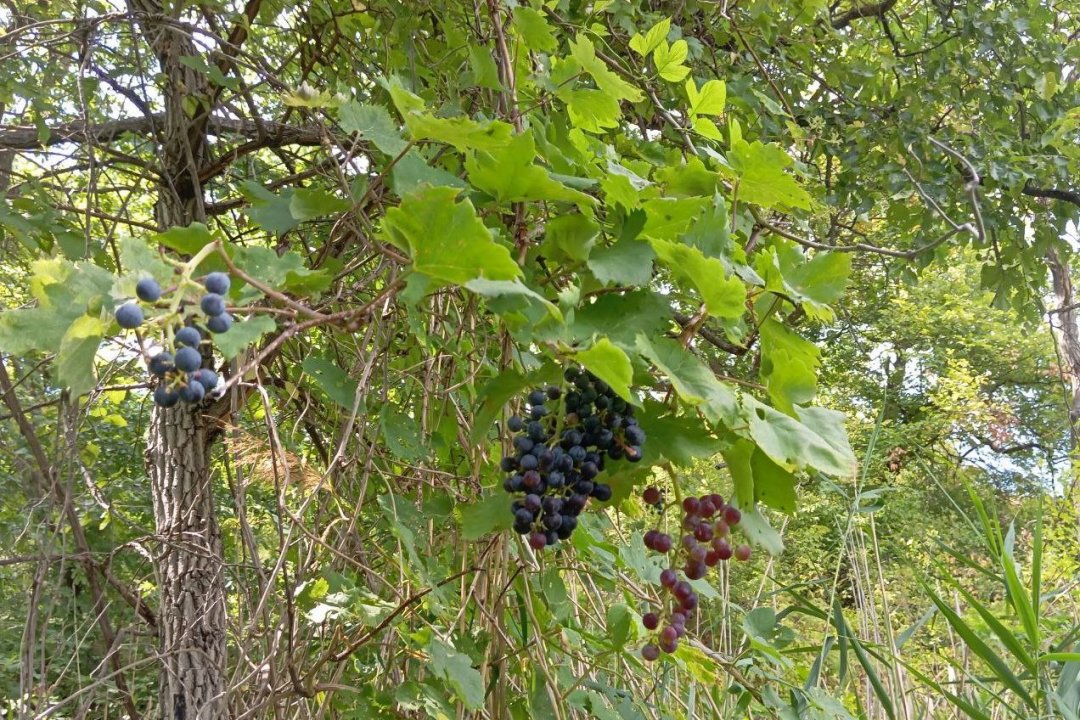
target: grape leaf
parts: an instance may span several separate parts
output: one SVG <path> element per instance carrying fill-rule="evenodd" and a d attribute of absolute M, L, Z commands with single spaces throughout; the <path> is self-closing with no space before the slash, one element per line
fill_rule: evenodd
<path fill-rule="evenodd" d="M 510 529 L 513 523 L 513 517 L 508 496 L 500 490 L 494 490 L 477 499 L 464 503 L 458 503 L 456 511 L 463 538 L 468 541 L 475 541 L 492 532 L 504 531 Z"/>
<path fill-rule="evenodd" d="M 349 201 L 335 196 L 325 191 L 315 188 L 297 188 L 292 195 L 289 202 L 289 209 L 293 218 L 302 221 L 346 211 L 350 206 Z"/>
<path fill-rule="evenodd" d="M 666 38 L 669 34 L 671 22 L 671 18 L 664 18 L 658 22 L 646 32 L 644 36 L 639 33 L 635 34 L 629 41 L 629 47 L 643 57 L 646 56 L 659 46 Z"/>
<path fill-rule="evenodd" d="M 397 207 L 387 210 L 383 223 L 384 234 L 391 243 L 409 251 L 415 269 L 437 280 L 462 285 L 475 278 L 486 278 L 492 280 L 513 280 L 521 275 L 521 270 L 511 257 L 508 249 L 492 240 L 491 235 L 468 200 L 456 201 L 459 190 L 443 187 L 429 187 L 410 194 Z"/>
<path fill-rule="evenodd" d="M 490 152 L 474 152 L 465 160 L 470 182 L 475 186 L 485 191 L 501 203 L 520 201 L 545 200 L 571 202 L 584 209 L 593 205 L 595 201 L 592 197 L 552 179 L 544 168 L 534 164 L 536 153 L 532 133 L 523 133 L 513 137 L 505 146 Z"/>
<path fill-rule="evenodd" d="M 691 77 L 686 83 L 685 88 L 689 99 L 690 113 L 694 115 L 723 115 L 726 103 L 726 84 L 720 80 L 708 80 L 699 90 Z"/>
<path fill-rule="evenodd" d="M 468 710 L 477 710 L 483 706 L 485 697 L 483 679 L 479 672 L 472 666 L 472 662 L 468 656 L 459 652 L 436 638 L 432 638 L 428 648 L 431 655 L 430 667 L 433 673 L 444 681 L 447 686 Z"/>
<path fill-rule="evenodd" d="M 236 320 L 228 332 L 214 335 L 214 343 L 225 359 L 232 359 L 242 351 L 247 346 L 257 341 L 265 334 L 275 329 L 276 325 L 273 319 L 265 315 L 256 315 L 245 321 Z"/>
<path fill-rule="evenodd" d="M 549 24 L 541 12 L 523 5 L 513 8 L 513 21 L 514 25 L 524 41 L 525 45 L 531 50 L 553 53 L 558 47 L 558 43 Z"/>
<path fill-rule="evenodd" d="M 94 360 L 107 325 L 97 318 L 83 314 L 72 322 L 61 340 L 57 358 L 57 379 L 69 389 L 73 397 L 79 396 L 93 388 L 96 383 L 96 375 L 94 369 Z"/>
<path fill-rule="evenodd" d="M 787 209 L 795 208 L 810 209 L 810 196 L 785 169 L 793 163 L 790 157 L 777 143 L 764 144 L 759 141 L 748 143 L 740 138 L 733 138 L 728 158 L 739 179 L 738 192 L 739 199 L 765 207 Z"/>
<path fill-rule="evenodd" d="M 588 265 L 594 276 L 602 283 L 635 286 L 643 286 L 648 284 L 652 276 L 655 253 L 649 243 L 633 240 L 618 242 L 610 246 L 596 249 L 589 255 Z"/>
<path fill-rule="evenodd" d="M 640 90 L 622 79 L 614 72 L 600 59 L 596 56 L 595 47 L 591 41 L 583 35 L 578 35 L 570 44 L 572 56 L 593 79 L 600 91 L 618 100 L 627 100 L 631 102 L 640 102 L 645 98 Z"/>
<path fill-rule="evenodd" d="M 342 407 L 351 411 L 354 405 L 358 383 L 348 376 L 346 372 L 335 363 L 327 359 L 313 355 L 308 357 L 302 362 L 301 367 L 314 381 L 319 388 L 333 401 Z"/>
<path fill-rule="evenodd" d="M 622 398 L 629 401 L 635 401 L 629 389 L 632 378 L 632 368 L 630 360 L 624 351 L 612 343 L 606 337 L 602 337 L 588 349 L 577 353 L 575 357 L 583 366 L 610 386 Z"/>
<path fill-rule="evenodd" d="M 395 157 L 403 151 L 407 144 L 401 137 L 396 125 L 389 112 L 381 106 L 347 102 L 339 110 L 340 124 L 343 130 L 349 133 L 356 132 L 362 138 L 371 142 L 379 150 L 391 157 Z"/>
<path fill-rule="evenodd" d="M 681 280 L 686 281 L 700 294 L 710 315 L 721 318 L 736 319 L 742 316 L 745 311 L 746 287 L 736 276 L 726 277 L 727 271 L 721 260 L 707 257 L 698 249 L 681 243 L 653 240 L 652 245 L 661 261 L 671 270 L 673 275 Z"/>
<path fill-rule="evenodd" d="M 641 355 L 653 362 L 669 379 L 676 391 L 684 401 L 691 405 L 700 405 L 707 418 L 714 423 L 722 423 L 730 428 L 740 425 L 742 421 L 736 394 L 721 382 L 701 361 L 674 341 L 664 338 L 649 338 L 642 334 L 637 337 L 637 347 Z"/>
<path fill-rule="evenodd" d="M 670 45 L 665 41 L 660 43 L 655 49 L 653 55 L 653 60 L 660 77 L 672 82 L 681 81 L 689 72 L 689 67 L 683 64 L 688 54 L 688 43 L 680 38 Z"/>

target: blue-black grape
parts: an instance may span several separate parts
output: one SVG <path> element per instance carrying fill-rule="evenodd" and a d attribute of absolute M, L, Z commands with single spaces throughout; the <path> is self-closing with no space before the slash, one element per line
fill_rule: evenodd
<path fill-rule="evenodd" d="M 173 357 L 171 353 L 167 352 L 160 352 L 152 357 L 148 364 L 149 372 L 153 375 L 160 377 L 164 377 L 167 373 L 174 369 L 173 362 Z"/>
<path fill-rule="evenodd" d="M 175 406 L 179 400 L 179 394 L 170 390 L 163 384 L 159 384 L 155 389 L 153 395 L 154 402 L 161 407 L 168 408 Z"/>
<path fill-rule="evenodd" d="M 219 377 L 214 371 L 207 368 L 202 368 L 191 374 L 191 380 L 200 383 L 208 393 L 218 385 Z"/>
<path fill-rule="evenodd" d="M 207 316 L 213 317 L 218 316 L 225 312 L 225 304 L 222 296 L 215 293 L 208 293 L 201 298 L 200 303 L 200 307 Z"/>
<path fill-rule="evenodd" d="M 513 434 L 514 457 L 501 458 L 500 469 L 507 474 L 502 486 L 516 498 L 511 504 L 515 530 L 527 536 L 530 546 L 538 550 L 570 537 L 591 496 L 602 502 L 608 502 L 613 494 L 611 486 L 602 481 L 606 460 L 628 456 L 632 459 L 640 458 L 640 442 L 645 434 L 638 428 L 626 436 L 627 428 L 636 428 L 636 421 L 631 421 L 632 409 L 603 382 L 586 370 L 571 365 L 564 373 L 565 385 L 556 384 L 530 390 L 524 399 L 525 417 L 513 415 L 505 425 Z"/>
<path fill-rule="evenodd" d="M 179 388 L 178 392 L 181 400 L 187 403 L 195 403 L 201 401 L 205 395 L 205 389 L 201 383 L 193 382 L 189 382 Z"/>
<path fill-rule="evenodd" d="M 227 332 L 231 327 L 233 323 L 233 318 L 228 312 L 224 312 L 216 316 L 210 317 L 207 321 L 206 325 L 209 330 L 216 334 L 222 334 Z"/>
<path fill-rule="evenodd" d="M 115 317 L 120 327 L 127 329 L 133 329 L 139 327 L 143 321 L 143 312 L 141 307 L 134 303 L 129 303 L 122 304 L 115 312 Z"/>
<path fill-rule="evenodd" d="M 223 296 L 228 293 L 231 282 L 229 277 L 226 273 L 220 272 L 210 272 L 204 280 L 204 286 L 207 292 Z"/>
<path fill-rule="evenodd" d="M 141 278 L 136 285 L 136 296 L 141 300 L 145 302 L 156 302 L 161 296 L 162 290 L 158 282 L 152 278 Z"/>
<path fill-rule="evenodd" d="M 182 371 L 187 372 L 193 372 L 198 369 L 202 361 L 202 357 L 198 350 L 190 347 L 182 347 L 176 353 L 174 361 L 177 368 Z"/>
<path fill-rule="evenodd" d="M 175 339 L 175 343 L 180 346 L 198 347 L 202 339 L 201 335 L 197 329 L 190 326 L 182 328 L 176 332 Z"/>

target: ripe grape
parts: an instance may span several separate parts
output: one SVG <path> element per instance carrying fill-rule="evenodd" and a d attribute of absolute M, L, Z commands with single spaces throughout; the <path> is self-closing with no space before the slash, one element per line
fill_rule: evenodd
<path fill-rule="evenodd" d="M 503 480 L 503 488 L 512 494 L 529 493 L 528 507 L 519 497 L 512 502 L 515 529 L 528 537 L 529 543 L 537 550 L 569 537 L 578 524 L 578 517 L 591 497 L 600 502 L 609 502 L 613 496 L 613 488 L 602 480 L 606 460 L 619 458 L 628 442 L 621 432 L 623 418 L 614 418 L 613 408 L 620 407 L 619 412 L 628 412 L 626 403 L 615 396 L 611 388 L 587 371 L 574 367 L 566 369 L 564 376 L 572 388 L 554 385 L 531 389 L 524 398 L 527 414 L 510 416 L 505 425 L 514 435 L 512 442 L 516 453 L 500 460 L 500 469 L 510 475 Z M 529 510 L 532 520 L 527 526 L 516 511 Z M 643 439 L 644 433 L 639 429 L 633 433 L 637 440 Z M 637 427 L 635 422 L 624 427 Z"/>
<path fill-rule="evenodd" d="M 175 344 L 182 346 L 197 347 L 201 341 L 201 335 L 197 329 L 190 326 L 179 329 L 175 336 Z"/>
<path fill-rule="evenodd" d="M 127 329 L 133 329 L 139 327 L 143 321 L 143 312 L 141 307 L 134 303 L 129 302 L 122 305 L 115 311 L 115 317 L 120 327 Z"/>
<path fill-rule="evenodd" d="M 735 548 L 734 553 L 735 558 L 740 561 L 747 561 L 751 558 L 752 550 L 748 544 L 741 544 Z"/>
<path fill-rule="evenodd" d="M 159 384 L 155 389 L 153 395 L 154 402 L 159 406 L 165 408 L 169 408 L 175 406 L 179 400 L 179 394 L 170 390 L 163 384 Z"/>
<path fill-rule="evenodd" d="M 662 496 L 661 491 L 656 486 L 650 486 L 644 490 L 642 497 L 645 503 L 651 505 L 655 505 L 661 502 Z"/>
<path fill-rule="evenodd" d="M 642 647 L 641 651 L 641 655 L 644 660 L 651 662 L 656 661 L 660 655 L 660 650 L 655 644 L 649 643 Z"/>
<path fill-rule="evenodd" d="M 202 357 L 198 350 L 190 347 L 182 347 L 176 352 L 175 359 L 175 364 L 178 369 L 185 372 L 192 372 L 198 369 L 202 362 Z"/>
<path fill-rule="evenodd" d="M 173 370 L 173 357 L 171 353 L 167 352 L 160 352 L 152 357 L 148 364 L 149 372 L 153 375 L 160 377 L 164 377 L 167 372 Z"/>
<path fill-rule="evenodd" d="M 196 382 L 200 383 L 204 388 L 208 392 L 214 389 L 217 385 L 219 381 L 219 377 L 214 371 L 207 368 L 202 368 L 191 374 L 191 379 Z"/>
<path fill-rule="evenodd" d="M 728 525 L 731 526 L 737 525 L 741 519 L 741 514 L 739 510 L 731 505 L 727 505 L 724 509 L 723 514 L 723 518 Z"/>
<path fill-rule="evenodd" d="M 229 313 L 225 312 L 209 318 L 206 324 L 207 328 L 212 332 L 216 334 L 222 334 L 227 332 L 231 327 L 233 323 L 233 318 Z"/>
<path fill-rule="evenodd" d="M 141 301 L 152 303 L 157 301 L 161 296 L 162 290 L 158 282 L 152 278 L 141 278 L 136 285 L 136 295 Z"/>
<path fill-rule="evenodd" d="M 225 304 L 222 296 L 215 293 L 208 293 L 201 298 L 200 307 L 207 316 L 214 317 L 218 316 L 225 312 Z"/>
<path fill-rule="evenodd" d="M 190 382 L 182 386 L 178 390 L 180 399 L 187 403 L 195 403 L 201 401 L 205 394 L 205 388 L 201 383 L 195 382 Z"/>
<path fill-rule="evenodd" d="M 677 581 L 677 576 L 674 570 L 667 568 L 662 571 L 660 575 L 660 582 L 663 587 L 668 588 L 673 588 Z"/>
<path fill-rule="evenodd" d="M 223 295 L 227 294 L 229 290 L 231 282 L 229 277 L 226 273 L 220 272 L 211 272 L 204 278 L 204 286 L 208 293 Z"/>
<path fill-rule="evenodd" d="M 642 622 L 645 628 L 649 630 L 655 630 L 659 624 L 659 618 L 657 614 L 652 612 L 642 615 Z"/>

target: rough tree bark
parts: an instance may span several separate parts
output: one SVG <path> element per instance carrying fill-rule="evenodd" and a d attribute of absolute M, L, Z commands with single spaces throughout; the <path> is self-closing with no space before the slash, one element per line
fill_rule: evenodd
<path fill-rule="evenodd" d="M 200 409 L 180 405 L 169 410 L 154 406 L 149 427 L 145 459 L 154 501 L 156 532 L 161 548 L 155 560 L 155 574 L 159 589 L 159 634 L 161 658 L 159 697 L 162 720 L 214 720 L 225 716 L 226 620 L 222 548 L 208 464 L 208 422 Z M 143 35 L 153 51 L 166 82 L 159 152 L 162 178 L 155 207 L 157 224 L 164 229 L 206 219 L 199 171 L 208 156 L 206 126 L 212 94 L 206 76 L 182 64 L 181 57 L 200 55 L 188 32 L 175 23 L 178 17 L 165 17 L 160 0 L 129 0 L 129 7 L 138 17 Z M 184 110 L 185 96 L 201 102 L 201 111 L 190 117 Z"/>

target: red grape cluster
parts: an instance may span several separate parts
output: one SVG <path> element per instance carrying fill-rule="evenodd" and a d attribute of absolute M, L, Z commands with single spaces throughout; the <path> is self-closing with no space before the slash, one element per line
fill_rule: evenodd
<path fill-rule="evenodd" d="M 687 620 L 698 606 L 698 598 L 689 581 L 705 578 L 709 569 L 733 557 L 743 562 L 751 557 L 751 546 L 743 544 L 733 547 L 731 543 L 731 531 L 742 519 L 738 509 L 725 503 L 723 497 L 716 493 L 698 497 L 687 497 L 682 502 L 682 535 L 677 544 L 669 534 L 658 529 L 651 529 L 644 535 L 644 543 L 649 550 L 665 555 L 674 552 L 671 565 L 660 573 L 660 584 L 672 597 L 671 605 L 658 612 L 647 612 L 642 617 L 643 626 L 651 632 L 656 632 L 655 638 L 642 647 L 641 654 L 645 660 L 655 661 L 662 651 L 670 654 L 675 651 L 679 638 L 685 634 Z M 651 486 L 642 493 L 645 503 L 663 510 L 663 496 L 658 487 Z M 680 562 L 683 580 L 675 568 Z"/>

